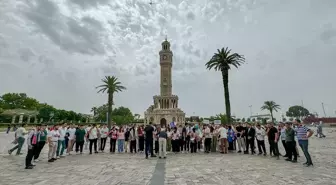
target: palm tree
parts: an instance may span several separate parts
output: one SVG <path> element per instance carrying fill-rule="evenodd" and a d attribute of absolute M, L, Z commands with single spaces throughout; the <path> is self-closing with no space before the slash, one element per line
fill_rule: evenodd
<path fill-rule="evenodd" d="M 273 113 L 274 111 L 276 112 L 280 109 L 280 105 L 277 104 L 273 101 L 265 101 L 263 107 L 262 105 L 261 110 L 266 110 L 270 111 L 272 122 L 274 121 Z"/>
<path fill-rule="evenodd" d="M 95 118 L 97 111 L 98 108 L 97 107 L 92 107 L 91 112 L 93 112 L 93 115 Z"/>
<path fill-rule="evenodd" d="M 243 55 L 239 55 L 238 53 L 231 53 L 231 50 L 226 47 L 227 48 L 218 49 L 217 51 L 207 63 L 205 64 L 206 68 L 210 70 L 213 69 L 216 71 L 220 71 L 222 74 L 222 78 L 223 82 L 224 90 L 225 103 L 227 120 L 228 120 L 229 124 L 231 123 L 231 109 L 230 105 L 229 86 L 229 71 L 231 68 L 231 66 L 238 68 L 241 64 L 245 62 L 245 59 Z"/>
<path fill-rule="evenodd" d="M 117 77 L 113 76 L 105 76 L 104 80 L 103 78 L 102 80 L 103 84 L 99 86 L 96 87 L 96 89 L 100 89 L 98 91 L 98 93 L 103 93 L 107 92 L 108 96 L 108 127 L 111 128 L 112 124 L 112 120 L 111 118 L 113 101 L 114 93 L 117 93 L 127 89 L 123 85 L 122 87 L 121 82 L 119 82 Z"/>

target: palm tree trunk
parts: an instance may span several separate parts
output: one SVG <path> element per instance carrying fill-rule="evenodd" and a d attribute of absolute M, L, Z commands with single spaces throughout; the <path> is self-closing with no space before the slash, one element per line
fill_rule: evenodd
<path fill-rule="evenodd" d="M 273 115 L 273 111 L 271 109 L 270 111 L 272 122 L 274 121 Z"/>
<path fill-rule="evenodd" d="M 226 109 L 226 113 L 228 124 L 232 123 L 231 122 L 231 110 L 230 103 L 229 88 L 228 83 L 229 85 L 229 71 L 227 70 L 222 70 L 222 74 L 224 90 L 225 104 Z"/>
<path fill-rule="evenodd" d="M 112 127 L 112 107 L 113 99 L 113 95 L 114 94 L 110 93 L 108 95 L 108 128 L 111 129 Z"/>

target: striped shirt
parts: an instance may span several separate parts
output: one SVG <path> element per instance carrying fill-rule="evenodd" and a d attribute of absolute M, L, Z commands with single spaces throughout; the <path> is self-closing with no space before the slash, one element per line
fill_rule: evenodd
<path fill-rule="evenodd" d="M 295 131 L 297 135 L 297 139 L 300 140 L 308 140 L 307 133 L 308 131 L 309 133 L 310 129 L 303 125 L 304 126 L 298 126 L 296 129 L 295 127 Z"/>

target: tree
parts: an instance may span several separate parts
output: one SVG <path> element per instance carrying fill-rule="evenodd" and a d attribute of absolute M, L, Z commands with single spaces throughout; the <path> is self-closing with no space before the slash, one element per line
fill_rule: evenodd
<path fill-rule="evenodd" d="M 286 115 L 287 117 L 296 118 L 306 117 L 311 114 L 310 113 L 306 108 L 305 108 L 301 106 L 297 105 L 289 107 L 288 112 L 287 110 Z"/>
<path fill-rule="evenodd" d="M 286 118 L 282 118 L 282 121 L 285 122 L 288 120 Z"/>
<path fill-rule="evenodd" d="M 245 118 L 243 118 L 242 117 L 241 122 L 246 122 Z"/>
<path fill-rule="evenodd" d="M 115 108 L 112 113 L 113 116 L 112 119 L 115 123 L 119 125 L 123 125 L 128 124 L 134 121 L 134 117 L 130 109 L 125 107 L 124 107 L 120 106 L 122 107 Z"/>
<path fill-rule="evenodd" d="M 280 109 L 280 105 L 277 104 L 273 101 L 265 101 L 263 107 L 262 105 L 261 110 L 268 110 L 270 112 L 272 121 L 274 121 L 273 113 L 274 111 L 276 112 Z"/>
<path fill-rule="evenodd" d="M 210 60 L 205 64 L 206 68 L 210 70 L 213 69 L 216 71 L 221 71 L 224 89 L 225 104 L 227 120 L 231 123 L 231 109 L 229 91 L 229 71 L 231 68 L 233 66 L 237 68 L 243 63 L 245 62 L 245 60 L 244 56 L 240 55 L 237 53 L 231 53 L 231 50 L 226 47 L 227 48 L 218 49 L 217 52 L 219 53 L 215 53 Z"/>
<path fill-rule="evenodd" d="M 251 118 L 247 118 L 246 122 L 251 122 Z"/>
<path fill-rule="evenodd" d="M 254 118 L 252 118 L 252 122 L 255 122 L 257 120 Z"/>
<path fill-rule="evenodd" d="M 122 87 L 121 82 L 119 82 L 117 77 L 113 76 L 106 76 L 104 77 L 106 78 L 102 79 L 103 84 L 99 86 L 96 87 L 98 90 L 99 88 L 98 93 L 105 93 L 105 91 L 108 95 L 108 127 L 111 128 L 112 124 L 112 107 L 114 95 L 116 93 L 121 92 L 127 88 L 123 86 Z"/>
<path fill-rule="evenodd" d="M 91 110 L 92 113 L 93 111 L 93 115 L 95 118 L 97 111 L 97 107 L 92 107 Z"/>
<path fill-rule="evenodd" d="M 221 120 L 221 124 L 229 124 L 228 117 L 224 114 L 220 114 L 222 113 L 218 114 L 215 116 L 215 120 Z"/>

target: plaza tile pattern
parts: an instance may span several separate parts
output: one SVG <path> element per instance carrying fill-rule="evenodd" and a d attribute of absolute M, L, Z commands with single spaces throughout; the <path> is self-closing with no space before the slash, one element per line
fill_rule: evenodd
<path fill-rule="evenodd" d="M 146 160 L 143 154 L 117 154 L 103 153 L 92 155 L 85 154 L 81 155 L 71 155 L 50 164 L 46 162 L 47 152 L 46 147 L 41 155 L 41 160 L 33 170 L 24 170 L 24 163 L 25 155 L 21 156 L 8 156 L 7 151 L 11 146 L 10 142 L 14 135 L 0 134 L 0 184 L 3 185 L 34 185 L 46 184 L 99 185 L 159 185 L 163 184 L 170 185 L 246 185 L 290 184 L 319 185 L 331 185 L 336 184 L 336 142 L 336 129 L 325 129 L 327 138 L 320 139 L 313 137 L 310 141 L 309 149 L 315 166 L 307 168 L 302 166 L 304 158 L 300 149 L 301 156 L 298 163 L 294 164 L 284 161 L 284 159 L 277 160 L 268 156 L 256 156 L 232 153 L 233 154 L 206 154 L 202 153 L 196 154 L 169 154 L 167 160 L 154 158 Z M 22 152 L 26 153 L 26 145 Z M 281 150 L 283 150 L 281 144 L 279 144 Z"/>

